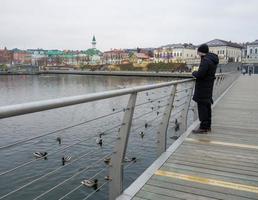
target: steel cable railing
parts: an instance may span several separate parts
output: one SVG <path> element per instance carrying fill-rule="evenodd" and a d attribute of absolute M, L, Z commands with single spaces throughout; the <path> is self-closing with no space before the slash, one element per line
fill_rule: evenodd
<path fill-rule="evenodd" d="M 67 146 L 67 147 L 62 148 L 48 154 L 48 156 L 55 154 L 53 153 L 57 153 L 59 152 L 67 149 L 83 142 L 93 138 L 97 136 L 98 135 L 94 135 L 90 137 L 85 138 L 87 139 L 79 140 L 79 141 Z M 34 162 L 45 158 L 43 157 L 41 158 L 40 158 L 36 160 L 34 159 L 30 161 L 24 163 L 14 168 L 8 170 L 4 172 L 0 172 L 0 176 L 4 175 L 20 168 L 28 165 Z M 104 133 L 105 133 L 115 129 L 116 128 L 120 127 L 123 124 L 119 124 L 111 128 L 104 131 L 101 132 Z M 142 115 L 135 118 L 134 119 L 134 120 L 139 118 L 140 117 L 150 114 L 155 111 L 150 111 L 152 112 L 148 112 L 143 114 Z M 91 120 L 86 121 L 88 122 L 94 120 L 94 121 L 98 118 L 95 118 Z M 115 113 L 119 113 L 122 111 L 119 111 Z M 104 116 L 106 117 L 108 116 L 106 115 Z M 159 109 L 154 110 L 156 111 Z M 103 117 L 103 116 L 101 117 L 102 119 Z M 84 123 L 86 123 L 85 121 Z M 77 125 L 78 127 L 78 124 Z"/>
<path fill-rule="evenodd" d="M 70 180 L 75 177 L 89 169 L 95 166 L 93 164 L 91 165 L 88 167 L 87 167 L 84 169 L 76 173 L 67 179 L 61 182 L 55 186 L 50 189 L 39 195 L 35 198 L 32 200 L 36 200 L 40 198 L 50 192 L 62 185 Z M 93 163 L 96 164 L 102 161 L 107 157 L 111 155 L 113 153 L 110 153 L 108 154 L 103 157 L 99 159 L 95 162 Z"/>
<path fill-rule="evenodd" d="M 92 136 L 85 138 L 87 139 L 80 140 L 72 144 L 68 145 L 67 146 L 50 153 L 47 155 L 49 158 L 49 156 L 70 148 L 81 143 L 93 138 L 97 137 L 100 134 L 97 134 Z M 43 156 L 43 157 L 36 159 L 31 160 L 22 164 L 18 166 L 8 170 L 0 173 L 0 176 L 7 174 L 21 168 L 22 167 L 26 166 L 37 161 L 42 160 L 46 157 L 46 156 Z M 117 125 L 102 132 L 104 132 L 105 133 L 113 130 L 121 126 L 123 124 L 118 124 L 120 125 Z"/>
<path fill-rule="evenodd" d="M 76 187 L 58 199 L 59 200 L 63 200 L 63 199 L 71 194 L 82 187 L 83 186 L 81 183 L 80 185 Z M 110 181 L 111 180 L 108 180 L 106 181 L 94 191 L 92 192 L 83 199 L 87 199 L 94 195 L 95 193 Z M 89 180 L 91 180 L 101 173 L 107 169 L 105 168 L 103 169 L 102 169 L 94 175 L 89 178 Z M 131 166 L 131 165 L 135 163 L 136 162 L 132 161 L 125 167 L 123 168 L 126 169 Z M 153 118 L 155 119 L 149 120 L 148 118 L 148 123 L 152 122 L 153 121 L 154 121 L 160 117 L 160 116 L 158 117 Z M 143 155 L 143 151 L 141 151 L 142 153 L 139 158 L 138 154 L 137 156 L 137 160 L 141 159 L 141 158 Z M 150 129 L 147 130 L 150 131 L 154 129 L 154 127 Z M 136 131 L 137 130 L 133 130 L 131 131 L 132 133 Z M 145 125 L 141 126 L 141 128 L 145 127 L 143 126 Z"/>
<path fill-rule="evenodd" d="M 83 122 L 78 123 L 73 125 L 67 126 L 67 127 L 55 130 L 48 133 L 33 137 L 25 139 L 21 141 L 15 142 L 15 143 L 3 146 L 0 147 L 0 150 L 21 144 L 32 140 L 41 138 L 42 137 L 50 135 L 63 131 L 79 126 L 95 121 L 101 119 L 123 112 L 123 110 L 121 110 L 119 111 L 105 115 L 98 117 L 97 117 L 93 119 L 87 120 Z"/>

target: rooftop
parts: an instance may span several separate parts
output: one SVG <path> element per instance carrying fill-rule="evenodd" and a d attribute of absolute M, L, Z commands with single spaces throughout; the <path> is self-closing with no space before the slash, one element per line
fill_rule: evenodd
<path fill-rule="evenodd" d="M 227 46 L 237 48 L 242 48 L 242 46 L 236 43 L 230 42 L 232 41 L 227 41 L 219 39 L 216 39 L 212 40 L 206 43 L 209 47 L 225 46 Z"/>

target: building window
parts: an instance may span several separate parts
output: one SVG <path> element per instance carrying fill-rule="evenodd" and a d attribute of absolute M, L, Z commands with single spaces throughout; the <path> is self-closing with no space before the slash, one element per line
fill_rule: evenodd
<path fill-rule="evenodd" d="M 257 54 L 258 52 L 257 53 L 258 49 L 255 49 L 255 54 Z"/>
<path fill-rule="evenodd" d="M 250 54 L 252 54 L 252 49 L 250 49 Z"/>
<path fill-rule="evenodd" d="M 182 56 L 182 51 L 180 54 L 181 58 Z"/>

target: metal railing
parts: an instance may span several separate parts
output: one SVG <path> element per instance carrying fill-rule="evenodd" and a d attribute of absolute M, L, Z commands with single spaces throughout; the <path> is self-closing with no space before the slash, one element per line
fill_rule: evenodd
<path fill-rule="evenodd" d="M 106 154 L 92 164 L 75 173 L 70 177 L 61 182 L 32 199 L 39 199 L 69 181 L 73 178 L 92 168 L 96 165 L 104 160 L 108 157 L 110 158 L 109 173 L 107 180 L 98 188 L 104 187 L 104 185 L 109 184 L 109 199 L 113 200 L 121 194 L 123 190 L 123 179 L 124 169 L 134 164 L 133 160 L 125 167 L 125 160 L 130 132 L 136 132 L 140 130 L 144 127 L 147 128 L 151 122 L 156 121 L 161 118 L 159 123 L 152 127 L 157 129 L 156 141 L 157 147 L 157 156 L 166 151 L 168 143 L 168 129 L 170 129 L 170 136 L 178 137 L 187 130 L 191 123 L 197 119 L 196 105 L 191 101 L 194 88 L 195 79 L 187 79 L 156 84 L 122 89 L 97 93 L 35 102 L 27 103 L 23 104 L 0 107 L 0 119 L 10 118 L 11 117 L 60 108 L 80 104 L 129 95 L 129 99 L 126 108 L 115 110 L 111 113 L 105 114 L 92 119 L 87 120 L 36 136 L 19 140 L 12 143 L 0 146 L 0 151 L 24 144 L 30 141 L 41 138 L 96 121 L 105 119 L 116 114 L 123 114 L 123 119 L 113 126 L 101 132 L 101 135 L 108 135 L 112 138 L 111 133 L 115 130 L 119 128 L 117 134 L 109 144 L 114 144 L 112 152 Z M 95 151 L 93 150 L 79 156 L 66 165 L 61 166 L 34 179 L 0 196 L 0 199 L 4 199 L 18 192 L 44 178 L 84 158 Z M 214 97 L 216 100 L 238 76 L 236 73 L 218 74 L 214 84 Z M 152 90 L 160 89 L 164 89 L 164 94 L 158 93 L 158 97 L 154 98 L 150 98 L 146 101 L 141 102 L 137 104 L 137 96 L 145 92 L 147 97 Z M 36 162 L 35 158 L 16 166 L 12 167 L 0 172 L 0 177 L 10 173 L 15 173 L 15 171 Z M 82 139 L 77 139 L 77 141 L 64 147 L 56 149 L 47 156 L 64 151 L 74 146 L 89 140 L 90 137 Z M 136 111 L 137 107 L 151 105 L 151 111 L 138 114 Z M 64 199 L 68 196 L 83 186 L 79 185 L 63 195 L 60 199 Z M 134 121 L 145 120 L 145 123 L 138 127 L 134 127 Z M 91 177 L 91 179 L 104 172 L 107 168 L 103 168 Z M 99 190 L 95 190 L 82 199 L 87 199 L 96 193 Z M 146 123 L 147 116 L 156 116 Z M 92 138 L 98 137 L 99 133 L 95 133 Z M 36 160 L 43 160 L 46 156 Z M 154 107 L 153 103 L 157 103 Z"/>

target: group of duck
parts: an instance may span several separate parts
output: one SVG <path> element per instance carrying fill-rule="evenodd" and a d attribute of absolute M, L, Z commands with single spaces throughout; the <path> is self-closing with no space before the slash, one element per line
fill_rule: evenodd
<path fill-rule="evenodd" d="M 41 152 L 37 151 L 39 152 L 34 152 L 33 154 L 36 159 L 43 159 L 47 160 L 47 157 L 48 153 L 46 152 Z M 62 156 L 61 161 L 62 161 L 62 165 L 66 165 L 64 164 L 70 161 L 72 157 L 67 155 L 63 155 L 65 156 Z M 62 142 L 61 137 L 57 137 L 56 140 L 59 144 L 60 146 Z"/>
<path fill-rule="evenodd" d="M 81 181 L 81 184 L 87 187 L 93 188 L 94 190 L 98 190 L 98 179 L 90 180 L 92 179 L 89 179 Z M 34 152 L 33 154 L 36 159 L 43 159 L 47 160 L 47 157 L 48 153 L 46 152 L 41 152 L 37 151 L 39 152 Z M 63 156 L 62 156 L 61 160 L 62 162 L 63 167 L 65 164 L 66 163 L 70 161 L 72 157 L 67 155 Z M 103 143 L 103 139 L 102 137 L 103 133 L 101 133 L 97 139 L 96 137 L 96 143 L 100 146 L 102 147 Z M 132 158 L 125 157 L 124 160 L 124 162 L 136 162 L 136 157 L 132 157 Z M 110 157 L 104 159 L 104 163 L 108 165 L 110 165 L 111 159 Z M 57 137 L 56 140 L 60 146 L 62 144 L 62 140 L 61 137 Z M 140 134 L 141 138 L 143 138 L 145 134 L 144 133 L 142 130 L 139 134 Z M 109 176 L 105 176 L 104 180 L 111 180 L 111 177 Z M 148 128 L 148 123 L 145 123 L 145 128 Z"/>

